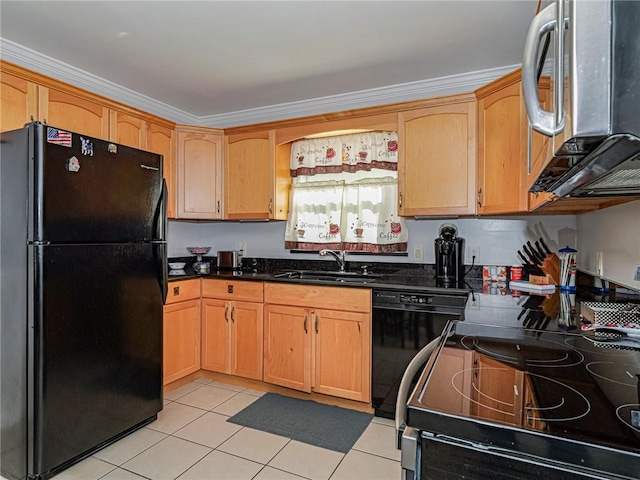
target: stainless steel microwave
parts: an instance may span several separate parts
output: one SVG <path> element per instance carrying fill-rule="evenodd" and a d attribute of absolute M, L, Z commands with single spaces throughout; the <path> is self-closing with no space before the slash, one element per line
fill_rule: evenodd
<path fill-rule="evenodd" d="M 579 197 L 640 195 L 640 17 L 640 2 L 609 0 L 557 0 L 549 3 L 533 19 L 526 38 L 522 72 L 523 94 L 531 128 L 545 136 L 541 172 L 530 188 L 530 192 L 552 192 L 559 197 L 570 196 Z"/>

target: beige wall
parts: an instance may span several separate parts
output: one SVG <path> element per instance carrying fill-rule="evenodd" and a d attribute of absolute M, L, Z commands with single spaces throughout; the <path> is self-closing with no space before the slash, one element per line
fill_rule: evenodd
<path fill-rule="evenodd" d="M 578 265 L 581 270 L 596 274 L 596 266 L 597 252 L 602 251 L 603 266 L 602 277 L 608 280 L 640 291 L 640 281 L 633 280 L 635 270 L 640 263 L 640 200 L 577 216 L 578 246 Z"/>

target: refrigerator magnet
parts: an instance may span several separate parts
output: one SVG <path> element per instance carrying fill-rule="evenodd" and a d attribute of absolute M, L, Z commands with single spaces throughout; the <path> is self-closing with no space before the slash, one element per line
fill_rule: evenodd
<path fill-rule="evenodd" d="M 93 156 L 93 145 L 89 140 L 82 137 L 80 137 L 81 143 L 81 153 L 86 156 Z"/>
<path fill-rule="evenodd" d="M 80 164 L 79 159 L 74 156 L 73 156 L 66 160 L 66 167 L 67 171 L 72 172 L 78 172 L 80 168 Z"/>
<path fill-rule="evenodd" d="M 117 145 L 112 143 L 109 143 L 108 146 L 108 152 L 112 154 L 116 154 L 117 152 Z"/>

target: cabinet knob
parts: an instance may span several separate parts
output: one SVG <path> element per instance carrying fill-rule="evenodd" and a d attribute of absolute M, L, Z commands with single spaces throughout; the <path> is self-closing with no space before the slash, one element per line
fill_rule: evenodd
<path fill-rule="evenodd" d="M 482 188 L 479 188 L 477 196 L 477 203 L 479 207 L 482 207 L 481 195 L 482 193 Z"/>
<path fill-rule="evenodd" d="M 225 319 L 228 324 L 229 321 L 228 312 L 229 306 L 227 305 L 225 305 Z"/>
<path fill-rule="evenodd" d="M 235 307 L 234 305 L 231 309 L 231 319 L 232 323 L 235 323 Z"/>
<path fill-rule="evenodd" d="M 317 315 L 315 315 L 315 333 L 318 334 L 319 332 L 318 323 L 319 325 L 319 320 Z"/>
<path fill-rule="evenodd" d="M 219 215 L 220 211 L 220 202 L 218 199 L 217 204 L 216 210 Z"/>
<path fill-rule="evenodd" d="M 269 202 L 268 206 L 268 210 L 269 214 L 272 214 L 273 212 L 273 199 L 270 199 Z"/>
<path fill-rule="evenodd" d="M 308 316 L 306 315 L 305 314 L 303 326 L 305 334 L 309 333 L 308 332 L 308 327 L 307 329 L 308 321 Z"/>
<path fill-rule="evenodd" d="M 399 208 L 402 208 L 403 198 L 403 194 L 401 193 L 399 193 Z"/>

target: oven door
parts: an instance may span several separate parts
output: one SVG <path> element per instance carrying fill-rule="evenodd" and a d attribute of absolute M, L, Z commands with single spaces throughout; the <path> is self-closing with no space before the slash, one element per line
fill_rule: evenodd
<path fill-rule="evenodd" d="M 560 478 L 564 480 L 583 480 L 599 478 L 616 478 L 614 477 L 595 476 L 586 471 L 581 472 L 571 466 L 548 462 L 544 459 L 524 456 L 509 452 L 492 449 L 486 446 L 480 447 L 468 442 L 441 436 L 435 436 L 421 432 L 414 444 L 416 449 L 415 462 L 415 471 L 408 470 L 403 460 L 403 479 L 428 480 L 432 479 L 445 480 L 457 480 L 461 478 L 472 478 L 476 480 L 518 480 L 528 478 L 555 480 Z"/>

